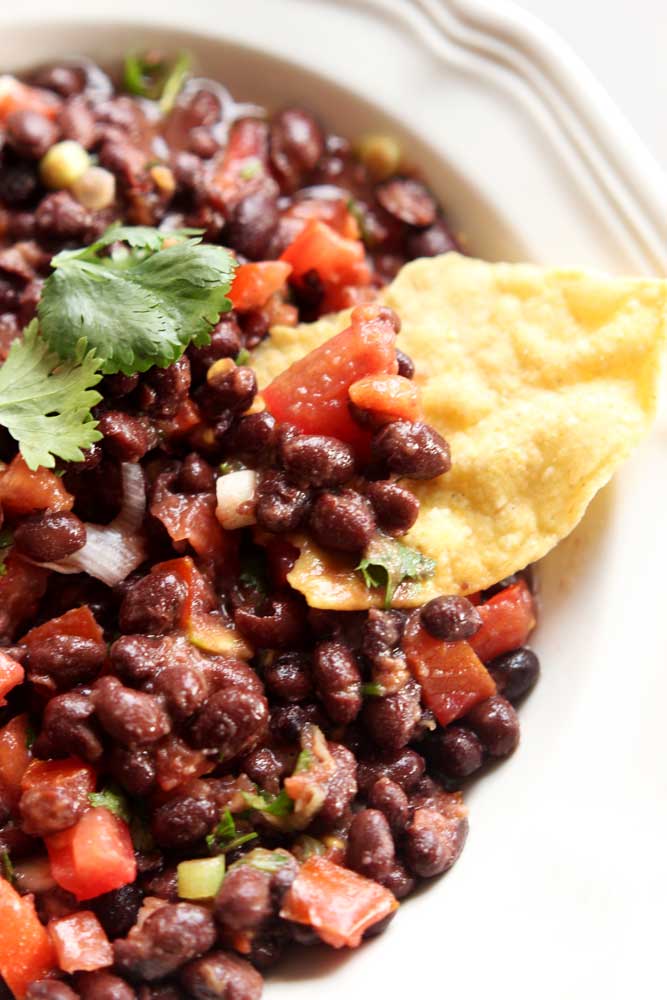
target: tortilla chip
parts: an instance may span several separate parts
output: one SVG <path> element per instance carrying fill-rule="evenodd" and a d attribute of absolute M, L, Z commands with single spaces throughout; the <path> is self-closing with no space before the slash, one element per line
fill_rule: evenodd
<path fill-rule="evenodd" d="M 422 391 L 425 419 L 450 441 L 453 469 L 434 481 L 409 483 L 421 502 L 420 516 L 404 541 L 437 561 L 435 577 L 420 584 L 406 583 L 396 591 L 393 606 L 414 606 L 439 594 L 467 594 L 481 590 L 542 557 L 576 526 L 591 500 L 642 437 L 655 415 L 662 353 L 667 333 L 667 282 L 661 280 L 612 278 L 604 275 L 509 264 L 490 264 L 453 253 L 408 264 L 381 296 L 403 319 L 398 345 L 414 359 Z M 382 593 L 365 590 L 352 561 L 325 553 L 300 539 L 302 554 L 288 579 L 314 607 L 353 610 L 382 604 Z M 293 361 L 345 327 L 349 312 L 293 328 L 274 328 L 271 338 L 257 349 L 253 360 L 261 387 Z"/>

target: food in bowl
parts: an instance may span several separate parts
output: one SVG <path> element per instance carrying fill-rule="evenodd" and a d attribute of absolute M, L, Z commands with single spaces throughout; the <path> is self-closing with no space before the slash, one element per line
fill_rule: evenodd
<path fill-rule="evenodd" d="M 520 739 L 516 705 L 536 683 L 540 663 L 527 642 L 538 617 L 530 567 L 574 527 L 592 498 L 652 422 L 665 329 L 665 283 L 476 261 L 461 255 L 435 198 L 389 137 L 365 135 L 352 147 L 298 107 L 274 113 L 236 103 L 220 84 L 188 76 L 186 62 L 152 53 L 127 58 L 122 85 L 86 61 L 43 67 L 24 80 L 0 78 L 2 234 L 0 265 L 2 575 L 0 579 L 0 853 L 0 974 L 14 997 L 61 999 L 168 994 L 252 1000 L 262 993 L 262 973 L 294 943 L 354 947 L 383 929 L 418 881 L 446 873 L 463 849 L 468 824 L 461 788 L 489 762 L 510 756 Z"/>

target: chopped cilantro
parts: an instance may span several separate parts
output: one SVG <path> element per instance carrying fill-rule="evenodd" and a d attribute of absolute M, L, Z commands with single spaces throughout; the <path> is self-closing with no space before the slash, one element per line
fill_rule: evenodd
<path fill-rule="evenodd" d="M 94 792 L 89 794 L 89 801 L 92 807 L 101 807 L 105 808 L 126 822 L 130 822 L 130 811 L 127 799 L 122 792 L 114 788 L 108 787 L 99 792 Z"/>
<path fill-rule="evenodd" d="M 9 852 L 6 850 L 0 854 L 0 863 L 2 870 L 2 877 L 8 882 L 13 885 L 15 881 L 15 871 L 14 866 L 11 860 Z"/>
<path fill-rule="evenodd" d="M 356 568 L 361 573 L 368 588 L 385 587 L 385 607 L 390 607 L 396 588 L 406 579 L 424 579 L 433 575 L 436 568 L 436 562 L 418 551 L 384 535 L 376 534 L 364 551 L 363 557 Z"/>
<path fill-rule="evenodd" d="M 260 160 L 256 157 L 249 157 L 244 163 L 239 172 L 241 179 L 246 180 L 250 180 L 262 173 L 262 165 Z"/>
<path fill-rule="evenodd" d="M 0 531 L 0 576 L 4 576 L 7 571 L 5 560 L 8 554 L 8 551 L 12 544 L 13 540 L 13 534 L 10 529 L 5 528 Z"/>
<path fill-rule="evenodd" d="M 284 788 L 278 795 L 273 796 L 266 792 L 251 793 L 243 792 L 243 796 L 248 806 L 252 809 L 277 817 L 290 815 L 293 810 L 294 804 L 292 799 L 288 795 Z"/>
<path fill-rule="evenodd" d="M 381 697 L 386 693 L 384 688 L 379 682 L 367 682 L 361 685 L 361 692 L 364 697 Z"/>
<path fill-rule="evenodd" d="M 51 349 L 62 358 L 72 359 L 83 337 L 96 353 L 99 367 L 104 374 L 142 372 L 155 365 L 164 367 L 176 361 L 190 343 L 200 346 L 209 343 L 211 330 L 221 314 L 232 307 L 227 297 L 236 264 L 230 253 L 222 247 L 201 243 L 200 236 L 192 236 L 192 230 L 170 233 L 147 227 L 129 227 L 113 225 L 99 240 L 82 250 L 61 252 L 52 259 L 54 272 L 45 282 L 38 310 L 42 335 Z M 100 250 L 120 241 L 129 245 L 119 253 L 100 257 Z"/>
<path fill-rule="evenodd" d="M 235 822 L 230 810 L 226 809 L 223 813 L 219 822 L 211 834 L 206 837 L 207 846 L 212 852 L 224 854 L 258 837 L 257 833 L 253 831 L 245 834 L 238 834 Z"/>
<path fill-rule="evenodd" d="M 235 359 L 236 365 L 246 365 L 250 357 L 250 353 L 244 346 L 238 353 Z"/>
<path fill-rule="evenodd" d="M 261 595 L 267 595 L 269 588 L 267 577 L 266 558 L 263 552 L 256 548 L 252 548 L 242 553 L 241 560 L 241 570 L 239 574 L 239 582 L 244 586 L 255 591 Z"/>
<path fill-rule="evenodd" d="M 274 873 L 291 860 L 288 852 L 272 851 L 262 848 L 255 848 L 244 855 L 230 866 L 230 871 L 236 867 L 249 866 L 268 873 Z"/>
<path fill-rule="evenodd" d="M 124 69 L 124 87 L 130 94 L 159 101 L 162 113 L 168 113 L 171 109 L 190 69 L 190 57 L 185 53 L 181 53 L 173 63 L 162 58 L 158 54 L 133 52 L 126 55 Z"/>

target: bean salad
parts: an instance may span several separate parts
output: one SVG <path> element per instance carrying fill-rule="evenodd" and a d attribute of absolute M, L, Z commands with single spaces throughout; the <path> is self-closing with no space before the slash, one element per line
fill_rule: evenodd
<path fill-rule="evenodd" d="M 85 59 L 53 63 L 23 77 L 0 76 L 0 361 L 0 614 L 0 995 L 30 1000 L 257 1000 L 268 967 L 315 943 L 354 948 L 383 930 L 417 884 L 448 872 L 461 853 L 469 826 L 461 788 L 489 762 L 509 756 L 520 741 L 516 707 L 539 676 L 538 656 L 524 644 L 536 620 L 530 573 L 518 574 L 477 595 L 437 597 L 411 610 L 391 606 L 396 586 L 432 574 L 432 562 L 400 542 L 420 514 L 412 483 L 446 475 L 452 462 L 447 441 L 422 419 L 416 363 L 400 349 L 400 317 L 376 298 L 406 262 L 458 248 L 442 208 L 407 155 L 389 135 L 341 138 L 302 106 L 270 110 L 237 102 L 220 83 L 192 75 L 186 59 L 152 52 L 130 55 L 116 78 Z M 379 602 L 369 610 L 333 611 L 311 607 L 289 581 L 303 535 L 334 558 L 350 559 Z M 349 327 L 259 389 L 251 358 L 274 326 L 290 327 L 350 308 Z M 23 380 L 27 358 L 53 392 L 53 404 L 4 402 L 9 380 Z"/>

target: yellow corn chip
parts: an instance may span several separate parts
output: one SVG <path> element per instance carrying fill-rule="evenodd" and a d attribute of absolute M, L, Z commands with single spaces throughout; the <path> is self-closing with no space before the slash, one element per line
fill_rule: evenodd
<path fill-rule="evenodd" d="M 414 359 L 422 391 L 425 419 L 451 443 L 452 471 L 433 481 L 409 484 L 421 503 L 420 517 L 404 542 L 437 561 L 436 575 L 423 583 L 404 583 L 395 594 L 393 606 L 414 606 L 439 594 L 466 594 L 483 589 L 545 555 L 574 528 L 594 496 L 642 437 L 655 415 L 662 352 L 667 332 L 667 281 L 613 278 L 598 274 L 506 264 L 491 264 L 453 254 L 409 263 L 381 296 L 403 319 L 398 345 Z M 288 579 L 314 607 L 351 610 L 382 604 L 382 593 L 368 591 L 354 569 L 355 560 L 326 553 L 300 537 L 301 555 Z M 255 353 L 254 362 L 261 387 L 295 360 L 347 325 L 348 312 L 294 328 L 277 328 Z"/>

